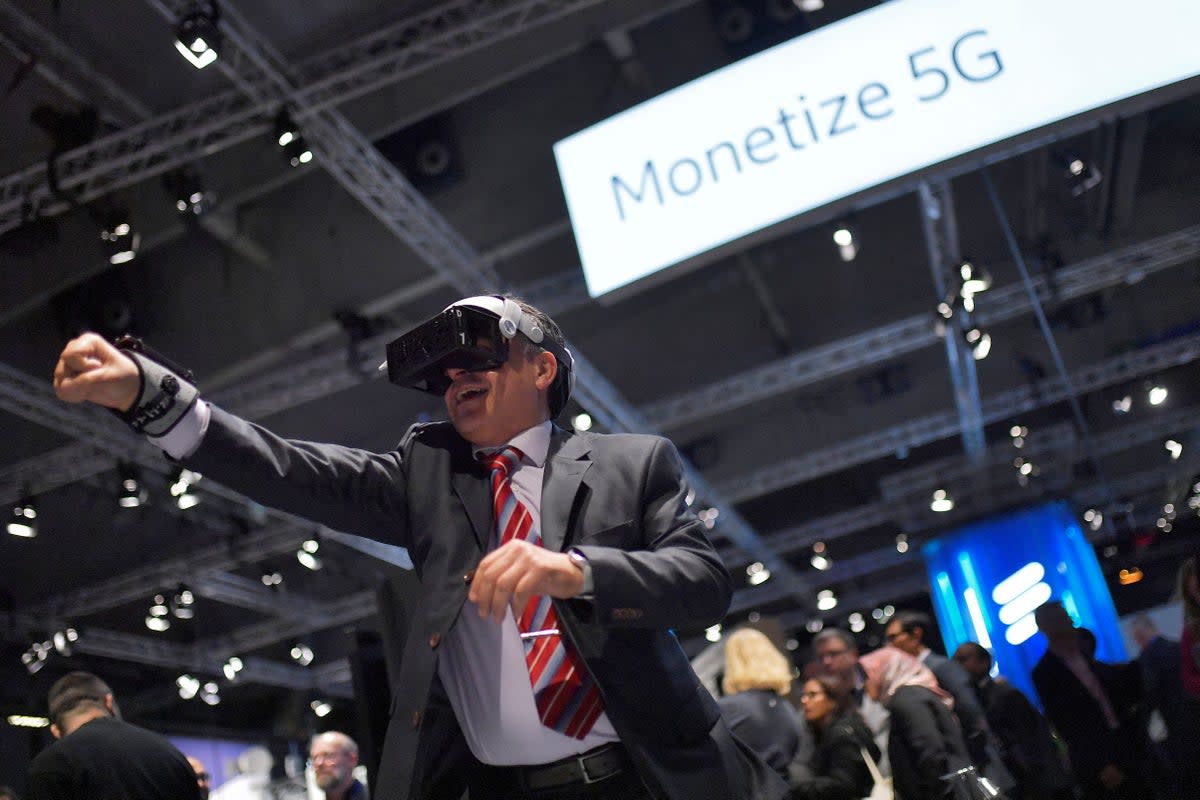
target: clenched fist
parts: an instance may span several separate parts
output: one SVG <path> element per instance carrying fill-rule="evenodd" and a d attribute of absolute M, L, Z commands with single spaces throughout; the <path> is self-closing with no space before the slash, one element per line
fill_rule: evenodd
<path fill-rule="evenodd" d="M 515 618 L 519 619 L 530 597 L 534 595 L 546 595 L 562 599 L 574 597 L 582 591 L 584 584 L 583 571 L 566 554 L 552 551 L 520 539 L 513 539 L 485 556 L 475 571 L 468 596 L 469 600 L 476 604 L 481 618 L 490 616 L 498 622 L 503 620 L 506 608 L 511 607 Z"/>
<path fill-rule="evenodd" d="M 125 412 L 135 403 L 140 390 L 140 375 L 136 363 L 98 334 L 85 333 L 67 343 L 61 354 L 54 372 L 54 386 L 57 396 L 66 402 L 77 403 L 86 401 Z"/>

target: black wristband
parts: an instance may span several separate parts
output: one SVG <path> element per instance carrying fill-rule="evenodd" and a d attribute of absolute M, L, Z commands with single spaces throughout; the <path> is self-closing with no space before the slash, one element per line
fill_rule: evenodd
<path fill-rule="evenodd" d="M 128 337 L 121 337 L 115 344 L 123 353 L 131 358 L 138 367 L 140 379 L 140 387 L 138 397 L 127 412 L 115 412 L 135 431 L 155 438 L 163 436 L 170 432 L 197 401 L 199 394 L 189 372 L 180 369 L 151 351 L 138 340 Z"/>

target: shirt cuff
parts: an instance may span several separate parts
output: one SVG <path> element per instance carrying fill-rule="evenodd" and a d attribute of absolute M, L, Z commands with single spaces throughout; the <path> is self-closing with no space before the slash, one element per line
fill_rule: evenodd
<path fill-rule="evenodd" d="M 587 558 L 581 551 L 576 548 L 572 548 L 566 552 L 574 563 L 580 567 L 583 574 L 583 588 L 576 597 L 587 600 L 593 599 L 594 591 L 594 579 L 591 566 Z"/>
<path fill-rule="evenodd" d="M 196 451 L 204 438 L 211 416 L 211 410 L 209 404 L 203 400 L 198 399 L 193 405 L 169 432 L 159 437 L 146 437 L 149 441 L 160 448 L 171 457 L 177 460 L 185 458 Z"/>

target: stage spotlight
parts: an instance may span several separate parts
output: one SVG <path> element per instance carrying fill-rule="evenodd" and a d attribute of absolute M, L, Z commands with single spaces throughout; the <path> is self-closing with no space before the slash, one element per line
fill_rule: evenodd
<path fill-rule="evenodd" d="M 38 534 L 37 511 L 36 506 L 32 498 L 26 498 L 13 506 L 11 516 L 6 527 L 7 532 L 12 535 L 24 538 L 33 538 Z"/>
<path fill-rule="evenodd" d="M 819 633 L 824 628 L 824 622 L 819 619 L 811 619 L 805 623 L 805 627 L 806 631 L 813 634 Z"/>
<path fill-rule="evenodd" d="M 119 508 L 135 508 L 144 504 L 148 498 L 148 494 L 146 490 L 141 484 L 136 470 L 128 465 L 123 465 L 120 471 L 120 485 L 117 499 Z"/>
<path fill-rule="evenodd" d="M 821 611 L 828 611 L 834 609 L 837 605 L 838 601 L 832 589 L 826 589 L 818 592 L 817 599 L 817 608 Z"/>
<path fill-rule="evenodd" d="M 185 510 L 196 506 L 200 501 L 199 496 L 192 491 L 192 487 L 202 478 L 201 474 L 185 469 L 181 469 L 173 482 L 169 485 L 169 492 L 176 500 L 178 508 Z"/>
<path fill-rule="evenodd" d="M 297 550 L 296 555 L 297 559 L 302 565 L 311 570 L 316 571 L 321 569 L 323 565 L 322 561 L 316 554 L 319 548 L 319 542 L 315 539 L 310 539 L 303 542 L 300 549 Z"/>
<path fill-rule="evenodd" d="M 301 132 L 300 128 L 292 118 L 288 109 L 284 106 L 277 114 L 275 120 L 275 138 L 277 143 L 283 150 L 291 166 L 295 167 L 307 163 L 314 157 Z"/>
<path fill-rule="evenodd" d="M 909 549 L 908 536 L 902 533 L 897 535 L 895 542 L 897 552 L 901 554 L 907 553 Z"/>
<path fill-rule="evenodd" d="M 197 69 L 202 69 L 211 64 L 218 58 L 218 50 L 221 44 L 222 38 L 217 26 L 219 16 L 216 1 L 194 4 L 191 10 L 180 18 L 175 28 L 175 46 L 182 56 Z"/>
<path fill-rule="evenodd" d="M 223 672 L 226 678 L 231 682 L 236 680 L 238 673 L 245 667 L 243 662 L 238 656 L 231 656 L 223 666 Z"/>
<path fill-rule="evenodd" d="M 315 700 L 310 703 L 310 708 L 317 717 L 325 717 L 332 711 L 332 707 L 329 702 L 321 700 Z"/>
<path fill-rule="evenodd" d="M 824 0 L 795 0 L 797 7 L 802 11 L 808 13 L 814 12 L 822 10 L 825 6 Z"/>
<path fill-rule="evenodd" d="M 79 640 L 78 632 L 73 628 L 67 628 L 55 632 L 52 637 L 53 646 L 58 653 L 64 656 L 70 656 L 72 652 L 72 645 Z"/>
<path fill-rule="evenodd" d="M 201 688 L 201 684 L 200 680 L 188 674 L 183 674 L 176 679 L 176 683 L 181 699 L 188 700 L 194 698 Z"/>
<path fill-rule="evenodd" d="M 834 243 L 838 248 L 841 259 L 845 262 L 853 261 L 856 257 L 859 247 L 857 237 L 853 226 L 848 222 L 842 222 L 835 227 L 832 235 Z"/>
<path fill-rule="evenodd" d="M 816 542 L 813 546 L 813 553 L 810 559 L 810 563 L 816 570 L 825 571 L 832 567 L 832 561 L 827 552 L 827 548 L 824 542 Z"/>
<path fill-rule="evenodd" d="M 722 626 L 718 623 L 705 629 L 705 637 L 707 641 L 715 643 L 721 639 L 722 633 Z"/>
<path fill-rule="evenodd" d="M 959 270 L 962 282 L 959 294 L 965 299 L 987 291 L 992 285 L 992 277 L 987 269 L 967 259 L 960 265 Z"/>
<path fill-rule="evenodd" d="M 1103 176 L 1097 166 L 1076 152 L 1061 152 L 1056 154 L 1056 158 L 1059 164 L 1069 192 L 1073 197 L 1077 197 L 1098 185 L 1101 181 Z"/>
<path fill-rule="evenodd" d="M 1176 440 L 1172 439 L 1169 439 L 1164 442 L 1164 446 L 1170 456 L 1171 460 L 1178 460 L 1181 456 L 1183 448 L 1182 444 Z"/>
<path fill-rule="evenodd" d="M 1113 401 L 1112 406 L 1113 412 L 1119 416 L 1129 413 L 1132 407 L 1132 395 L 1125 395 Z"/>
<path fill-rule="evenodd" d="M 127 263 L 135 258 L 140 244 L 140 234 L 134 229 L 128 213 L 123 210 L 116 210 L 107 215 L 101 233 L 101 238 L 104 243 L 110 264 L 115 265 Z"/>
<path fill-rule="evenodd" d="M 202 701 L 208 705 L 213 706 L 218 705 L 221 701 L 219 693 L 219 685 L 214 681 L 208 681 L 202 686 L 199 694 Z"/>
<path fill-rule="evenodd" d="M 1153 406 L 1158 406 L 1165 402 L 1169 393 L 1167 388 L 1162 385 L 1153 385 L 1148 389 L 1147 396 L 1148 403 Z"/>
<path fill-rule="evenodd" d="M 848 618 L 849 630 L 854 633 L 860 633 L 865 629 L 866 625 L 863 615 L 859 612 L 852 612 Z"/>
<path fill-rule="evenodd" d="M 575 431 L 589 431 L 593 426 L 593 419 L 589 413 L 582 412 L 572 417 L 572 426 Z"/>
<path fill-rule="evenodd" d="M 933 494 L 930 505 L 930 509 L 935 512 L 942 513 L 948 512 L 954 508 L 954 502 L 946 490 L 942 489 L 936 489 Z"/>
<path fill-rule="evenodd" d="M 194 606 L 195 598 L 193 592 L 184 585 L 180 585 L 171 602 L 171 612 L 177 619 L 190 619 L 194 618 L 195 611 Z"/>
<path fill-rule="evenodd" d="M 760 585 L 770 579 L 771 573 L 762 562 L 752 562 L 746 569 L 748 584 L 752 586 Z"/>
<path fill-rule="evenodd" d="M 990 353 L 992 342 L 991 336 L 980 328 L 974 327 L 964 332 L 964 339 L 971 351 L 974 360 L 980 361 L 986 358 Z"/>
<path fill-rule="evenodd" d="M 307 644 L 296 644 L 291 648 L 290 653 L 291 658 L 298 664 L 302 666 L 307 666 L 311 664 L 315 657 L 313 650 Z"/>

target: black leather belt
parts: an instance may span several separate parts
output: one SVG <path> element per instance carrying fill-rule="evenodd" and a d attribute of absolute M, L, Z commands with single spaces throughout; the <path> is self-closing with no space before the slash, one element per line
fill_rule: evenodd
<path fill-rule="evenodd" d="M 598 783 L 623 773 L 633 765 L 625 748 L 618 743 L 608 743 L 580 755 L 568 757 L 545 765 L 500 767 L 487 765 L 483 770 L 489 783 L 498 788 L 502 786 L 522 791 L 536 791 L 569 786 L 579 786 Z"/>

